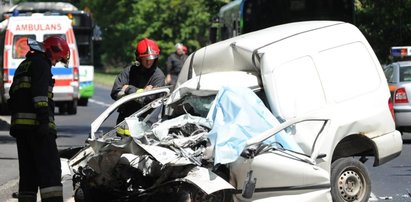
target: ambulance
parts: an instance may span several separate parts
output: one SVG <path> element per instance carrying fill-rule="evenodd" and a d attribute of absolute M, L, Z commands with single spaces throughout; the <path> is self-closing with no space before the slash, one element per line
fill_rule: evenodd
<path fill-rule="evenodd" d="M 79 91 L 79 57 L 74 32 L 73 34 L 72 21 L 66 16 L 58 15 L 31 14 L 28 16 L 11 16 L 2 34 L 1 43 L 4 43 L 2 67 L 3 76 L 2 103 L 3 107 L 6 102 L 9 98 L 9 91 L 15 71 L 19 64 L 25 59 L 25 55 L 29 50 L 27 43 L 27 37 L 41 42 L 51 36 L 61 36 L 67 40 L 70 50 L 71 55 L 68 68 L 65 68 L 62 63 L 57 63 L 52 69 L 53 78 L 55 81 L 53 92 L 56 105 L 60 114 L 68 113 L 69 114 L 77 114 L 77 103 L 80 96 Z"/>

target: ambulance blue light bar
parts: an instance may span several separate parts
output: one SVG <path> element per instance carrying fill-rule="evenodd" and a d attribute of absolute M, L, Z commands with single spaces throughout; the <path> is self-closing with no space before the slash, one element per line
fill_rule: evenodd
<path fill-rule="evenodd" d="M 392 47 L 391 50 L 391 56 L 396 57 L 404 57 L 411 56 L 411 46 L 405 46 L 401 47 Z"/>

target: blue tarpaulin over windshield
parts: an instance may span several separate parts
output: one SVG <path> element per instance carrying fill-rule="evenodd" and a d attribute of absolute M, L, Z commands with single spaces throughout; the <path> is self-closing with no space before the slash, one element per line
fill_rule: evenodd
<path fill-rule="evenodd" d="M 213 121 L 212 129 L 209 133 L 209 138 L 214 148 L 214 164 L 224 164 L 233 162 L 239 157 L 245 146 L 247 140 L 256 135 L 260 134 L 269 129 L 274 127 L 280 123 L 264 104 L 260 98 L 250 89 L 245 87 L 223 87 L 218 93 L 210 110 L 207 118 Z M 303 152 L 291 136 L 283 131 L 282 131 L 263 142 L 267 144 L 279 143 L 286 149 L 298 152 Z"/>

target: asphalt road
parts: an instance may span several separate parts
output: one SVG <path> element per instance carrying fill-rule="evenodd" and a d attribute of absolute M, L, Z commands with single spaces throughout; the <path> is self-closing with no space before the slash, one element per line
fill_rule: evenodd
<path fill-rule="evenodd" d="M 372 184 L 372 191 L 374 195 L 374 200 L 378 198 L 378 201 L 409 202 L 411 201 L 411 133 L 407 133 L 403 135 L 403 148 L 402 152 L 400 156 L 389 162 L 380 166 L 376 167 L 372 166 L 373 162 L 373 158 L 370 158 L 366 163 L 370 176 Z"/>

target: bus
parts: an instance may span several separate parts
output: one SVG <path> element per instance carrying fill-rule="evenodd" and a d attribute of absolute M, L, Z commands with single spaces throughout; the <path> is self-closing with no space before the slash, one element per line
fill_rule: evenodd
<path fill-rule="evenodd" d="M 78 103 L 82 106 L 86 106 L 88 102 L 88 99 L 92 97 L 94 93 L 94 46 L 93 35 L 94 25 L 90 14 L 82 11 L 68 13 L 68 17 L 72 19 L 73 30 L 77 41 L 77 45 L 79 53 L 80 61 L 79 73 L 80 79 L 80 98 Z"/>
<path fill-rule="evenodd" d="M 80 83 L 79 85 L 80 97 L 78 101 L 78 105 L 85 106 L 88 104 L 88 99 L 94 95 L 94 39 L 100 37 L 94 37 L 94 32 L 95 24 L 90 13 L 80 10 L 70 3 L 64 2 L 22 2 L 11 7 L 8 12 L 3 14 L 3 18 L 7 18 L 9 16 L 24 15 L 28 15 L 31 13 L 43 13 L 49 15 L 67 15 L 71 19 L 80 61 L 79 72 L 79 79 Z"/>
<path fill-rule="evenodd" d="M 246 33 L 277 25 L 299 21 L 314 20 L 335 20 L 354 23 L 354 0 L 235 0 L 220 8 L 219 15 L 213 19 L 213 22 L 210 31 L 210 42 L 212 43 L 223 40 Z"/>

